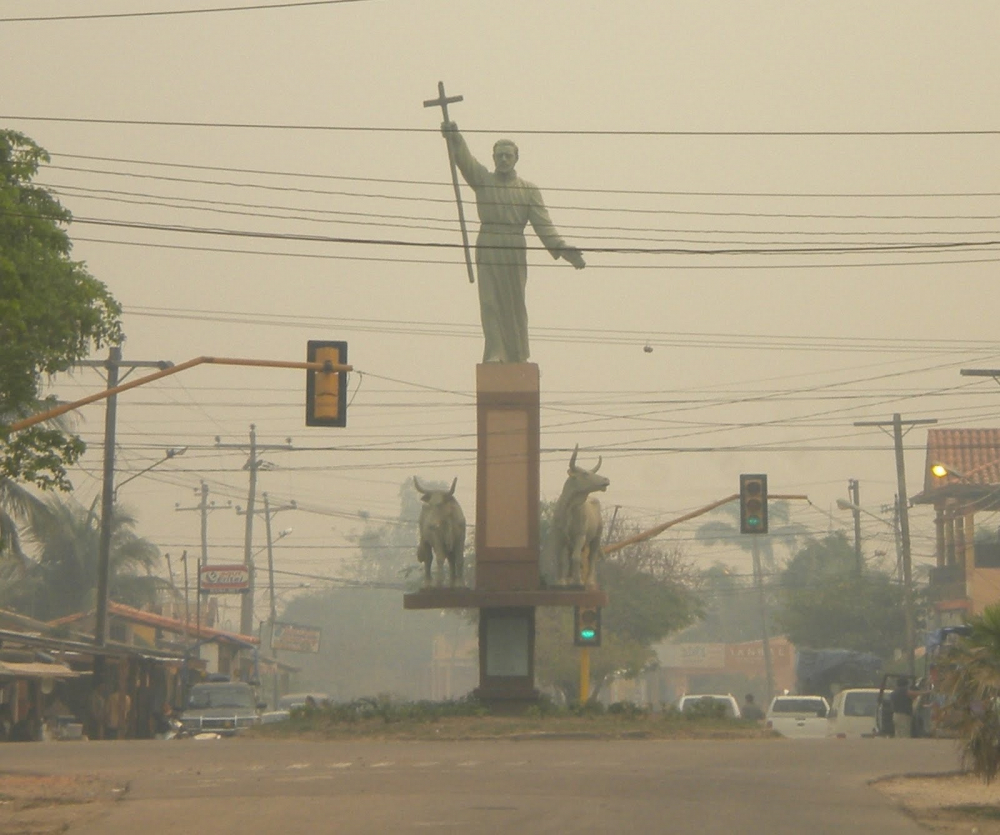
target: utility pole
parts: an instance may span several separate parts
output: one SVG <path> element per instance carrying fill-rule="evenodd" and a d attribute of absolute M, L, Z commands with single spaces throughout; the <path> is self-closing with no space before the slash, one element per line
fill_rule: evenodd
<path fill-rule="evenodd" d="M 216 448 L 248 450 L 249 454 L 243 468 L 249 472 L 249 485 L 246 511 L 237 507 L 237 512 L 246 516 L 244 543 L 244 561 L 248 571 L 249 587 L 241 602 L 240 633 L 246 635 L 254 635 L 254 615 L 253 608 L 255 589 L 255 573 L 253 561 L 253 522 L 256 511 L 257 472 L 262 469 L 267 470 L 274 469 L 274 465 L 259 458 L 258 453 L 264 450 L 291 449 L 291 438 L 287 438 L 285 445 L 258 445 L 255 425 L 251 423 L 249 438 L 249 450 L 246 444 L 223 444 L 220 437 L 216 436 Z"/>
<path fill-rule="evenodd" d="M 101 513 L 98 550 L 98 569 L 94 640 L 98 647 L 106 646 L 108 637 L 108 614 L 110 575 L 110 546 L 112 536 L 115 494 L 114 481 L 116 430 L 117 398 L 114 393 L 107 397 L 105 421 Z M 77 364 L 82 366 L 107 369 L 107 389 L 115 389 L 119 383 L 119 369 L 124 368 L 154 367 L 163 370 L 171 365 L 165 362 L 122 361 L 121 346 L 111 346 L 107 361 L 83 361 Z M 95 668 L 95 675 L 98 680 L 102 677 Z"/>
<path fill-rule="evenodd" d="M 915 624 L 913 605 L 910 535 L 903 449 L 903 423 L 911 428 L 917 425 L 937 424 L 937 419 L 924 419 L 903 421 L 899 413 L 895 413 L 891 421 L 855 422 L 854 426 L 872 426 L 883 428 L 891 426 L 894 443 L 898 490 L 897 501 L 899 512 L 899 523 L 903 576 L 904 606 L 908 671 L 911 676 L 916 676 L 915 639 Z"/>
<path fill-rule="evenodd" d="M 187 550 L 185 549 L 182 556 L 182 560 L 184 568 L 184 603 L 185 625 L 185 642 L 187 641 L 188 631 L 190 627 L 190 612 L 189 589 L 188 558 Z"/>
<path fill-rule="evenodd" d="M 179 503 L 175 504 L 175 511 L 199 511 L 201 515 L 200 531 L 201 535 L 201 561 L 207 564 L 208 560 L 208 515 L 210 511 L 218 509 L 214 501 L 208 502 L 209 489 L 207 483 L 202 480 L 200 488 L 194 490 L 195 494 L 200 493 L 200 501 L 197 505 L 189 507 L 181 507 Z M 232 501 L 227 501 L 225 508 L 232 508 Z"/>
<path fill-rule="evenodd" d="M 210 511 L 217 509 L 215 502 L 208 501 L 209 489 L 207 483 L 202 480 L 200 489 L 195 489 L 195 494 L 200 493 L 200 500 L 197 505 L 189 507 L 182 507 L 179 503 L 175 504 L 175 511 L 198 511 L 200 515 L 201 553 L 200 557 L 197 561 L 197 584 L 198 590 L 196 599 L 197 621 L 196 626 L 197 632 L 196 643 L 198 647 L 198 656 L 200 659 L 200 630 L 201 626 L 200 609 L 201 600 L 200 591 L 200 575 L 201 567 L 208 564 L 208 515 Z M 187 550 L 184 554 L 185 576 L 185 623 L 190 627 L 190 614 L 188 598 L 188 579 Z M 232 507 L 231 502 L 227 501 L 225 507 Z"/>
<path fill-rule="evenodd" d="M 276 604 L 274 576 L 273 542 L 271 522 L 273 514 L 285 509 L 296 509 L 296 504 L 293 500 L 287 505 L 273 509 L 270 507 L 268 493 L 262 493 L 264 507 L 268 560 L 270 602 L 269 611 L 269 642 L 272 656 L 277 666 L 278 651 L 273 647 L 273 636 L 276 620 Z M 279 677 L 276 665 L 273 681 L 273 709 L 277 709 L 279 694 Z M 288 532 L 284 531 L 279 538 Z"/>
<path fill-rule="evenodd" d="M 860 577 L 863 572 L 863 560 L 861 544 L 861 514 L 859 488 L 859 481 L 851 478 L 848 482 L 849 495 L 849 499 L 853 505 L 852 511 L 854 520 L 854 539 L 856 563 L 857 572 Z"/>
<path fill-rule="evenodd" d="M 761 623 L 761 635 L 768 699 L 774 695 L 774 679 L 767 621 L 767 613 L 759 546 L 758 536 L 752 536 L 752 555 L 753 577 L 758 599 L 758 605 Z"/>

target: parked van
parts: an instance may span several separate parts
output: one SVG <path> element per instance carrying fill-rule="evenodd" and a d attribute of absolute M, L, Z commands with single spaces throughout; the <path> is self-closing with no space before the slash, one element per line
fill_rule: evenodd
<path fill-rule="evenodd" d="M 876 737 L 876 713 L 878 705 L 879 688 L 856 688 L 841 690 L 834 698 L 827 719 L 827 737 L 845 738 Z"/>

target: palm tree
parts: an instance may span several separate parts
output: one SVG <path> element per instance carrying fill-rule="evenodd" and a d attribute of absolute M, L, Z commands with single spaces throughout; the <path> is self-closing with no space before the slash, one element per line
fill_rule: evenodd
<path fill-rule="evenodd" d="M 98 580 L 100 521 L 93 507 L 87 509 L 71 499 L 53 497 L 47 503 L 46 512 L 33 517 L 28 534 L 38 545 L 38 556 L 30 562 L 21 577 L 0 592 L 0 605 L 6 604 L 40 619 L 48 620 L 95 608 Z M 157 591 L 165 582 L 151 573 L 159 558 L 159 549 L 134 531 L 136 520 L 126 509 L 116 505 L 112 522 L 109 593 L 112 600 L 136 606 L 155 600 Z"/>
<path fill-rule="evenodd" d="M 27 568 L 29 560 L 22 547 L 20 532 L 20 524 L 30 524 L 43 515 L 47 509 L 45 503 L 28 490 L 10 478 L 0 476 L 0 566 L 5 568 L 22 569 Z"/>
<path fill-rule="evenodd" d="M 985 608 L 981 615 L 970 618 L 971 634 L 949 651 L 943 654 L 939 669 L 943 669 L 942 690 L 950 695 L 946 708 L 949 722 L 957 731 L 962 744 L 963 763 L 985 782 L 990 783 L 1000 771 L 1000 603 Z"/>
<path fill-rule="evenodd" d="M 768 534 L 740 534 L 740 511 L 738 503 L 732 502 L 721 506 L 717 512 L 726 514 L 730 520 L 711 519 L 698 527 L 694 538 L 709 546 L 734 544 L 749 554 L 757 547 L 762 567 L 768 573 L 773 573 L 776 568 L 774 545 L 779 542 L 787 551 L 792 551 L 797 541 L 807 536 L 809 531 L 803 526 L 790 521 L 790 505 L 783 501 L 773 501 L 768 503 Z"/>

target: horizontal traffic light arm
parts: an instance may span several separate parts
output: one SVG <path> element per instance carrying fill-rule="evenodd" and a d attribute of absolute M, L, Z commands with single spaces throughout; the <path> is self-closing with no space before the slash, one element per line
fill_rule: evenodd
<path fill-rule="evenodd" d="M 619 542 L 604 546 L 602 550 L 605 554 L 614 552 L 628 546 L 651 539 L 671 527 L 694 518 L 698 517 L 732 501 L 737 501 L 741 498 L 739 494 L 734 494 L 696 510 L 642 532 Z M 770 494 L 770 499 L 783 500 L 802 500 L 809 501 L 808 496 L 803 494 Z"/>
<path fill-rule="evenodd" d="M 209 356 L 202 356 L 131 381 L 102 391 L 10 424 L 9 431 L 16 431 L 25 429 L 73 410 L 108 397 L 180 372 L 202 364 L 211 364 L 258 367 L 300 369 L 312 371 L 341 372 L 353 372 L 353 366 L 326 362 L 312 362 L 213 357 Z"/>

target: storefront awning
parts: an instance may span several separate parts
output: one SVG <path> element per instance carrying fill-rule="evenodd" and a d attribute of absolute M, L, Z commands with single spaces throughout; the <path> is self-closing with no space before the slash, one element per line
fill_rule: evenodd
<path fill-rule="evenodd" d="M 78 677 L 82 674 L 62 664 L 38 662 L 14 662 L 0 661 L 0 676 L 5 678 L 36 679 L 50 678 L 59 679 Z"/>

